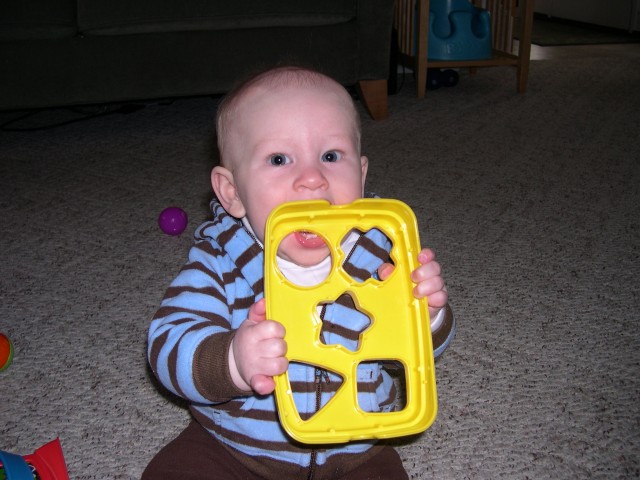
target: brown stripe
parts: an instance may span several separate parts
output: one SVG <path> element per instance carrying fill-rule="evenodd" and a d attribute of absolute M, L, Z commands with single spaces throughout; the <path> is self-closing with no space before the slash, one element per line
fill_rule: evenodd
<path fill-rule="evenodd" d="M 251 296 L 252 297 L 240 297 L 235 299 L 232 306 L 231 305 L 231 310 L 247 309 L 251 307 L 255 302 L 255 297 Z"/>
<path fill-rule="evenodd" d="M 159 308 L 154 316 L 154 320 L 159 318 L 163 318 L 175 313 L 180 313 L 184 314 L 184 318 L 183 318 L 169 322 L 171 324 L 176 325 L 186 321 L 193 321 L 193 319 L 188 317 L 191 315 L 198 316 L 206 319 L 214 325 L 222 327 L 228 327 L 229 323 L 227 319 L 211 311 L 202 311 L 191 309 L 179 308 L 171 306 L 168 306 Z"/>
<path fill-rule="evenodd" d="M 187 286 L 174 286 L 168 288 L 165 294 L 165 299 L 175 298 L 176 297 L 183 293 L 196 293 L 200 294 L 214 297 L 222 302 L 226 302 L 225 296 L 217 289 L 211 286 L 199 288 Z"/>
<path fill-rule="evenodd" d="M 193 246 L 208 255 L 215 256 L 220 256 L 224 254 L 224 250 L 215 246 L 216 245 L 208 241 L 200 241 Z"/>
<path fill-rule="evenodd" d="M 363 235 L 358 243 L 358 244 L 375 256 L 381 259 L 387 259 L 389 256 L 388 252 L 383 248 L 379 246 L 373 241 L 369 238 Z"/>
<path fill-rule="evenodd" d="M 322 333 L 331 333 L 336 334 L 346 339 L 357 342 L 359 339 L 361 332 L 355 331 L 335 324 L 327 320 L 323 321 Z"/>
<path fill-rule="evenodd" d="M 235 262 L 238 268 L 242 269 L 253 260 L 255 259 L 260 250 L 252 248 L 248 248 L 241 254 L 237 258 Z"/>
<path fill-rule="evenodd" d="M 235 224 L 228 229 L 220 232 L 217 239 L 223 249 L 228 242 L 232 240 L 239 229 L 239 225 Z"/>
<path fill-rule="evenodd" d="M 294 393 L 303 394 L 309 394 L 315 392 L 315 384 L 308 382 L 291 382 L 291 388 Z M 337 392 L 340 388 L 344 382 L 332 379 L 328 384 L 323 377 L 322 382 L 322 393 L 333 393 Z M 307 386 L 313 387 L 308 389 Z"/>
<path fill-rule="evenodd" d="M 158 337 L 152 342 L 149 354 L 149 362 L 152 369 L 154 373 L 158 371 L 157 365 L 158 357 L 161 349 L 165 342 L 169 332 L 166 331 Z"/>
<path fill-rule="evenodd" d="M 357 279 L 367 279 L 371 277 L 371 273 L 366 269 L 356 268 L 353 264 L 345 263 L 343 267 L 345 272 L 351 276 Z"/>

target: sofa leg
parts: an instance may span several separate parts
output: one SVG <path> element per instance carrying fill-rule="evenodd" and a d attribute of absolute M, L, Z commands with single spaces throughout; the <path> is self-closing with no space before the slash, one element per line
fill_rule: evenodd
<path fill-rule="evenodd" d="M 388 97 L 387 82 L 386 78 L 381 80 L 362 80 L 358 82 L 357 87 L 360 98 L 371 117 L 375 120 L 381 120 L 388 117 Z"/>

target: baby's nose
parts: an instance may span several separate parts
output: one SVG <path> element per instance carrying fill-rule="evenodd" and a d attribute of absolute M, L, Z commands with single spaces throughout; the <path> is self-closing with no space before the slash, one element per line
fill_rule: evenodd
<path fill-rule="evenodd" d="M 299 170 L 295 183 L 296 190 L 302 188 L 313 190 L 326 188 L 328 184 L 327 179 L 321 169 L 315 166 L 307 166 Z"/>

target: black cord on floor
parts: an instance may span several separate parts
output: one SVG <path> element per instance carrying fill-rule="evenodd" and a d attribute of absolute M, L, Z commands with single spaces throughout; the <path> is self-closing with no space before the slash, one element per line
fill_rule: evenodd
<path fill-rule="evenodd" d="M 79 117 L 41 126 L 19 127 L 12 126 L 21 121 L 34 116 L 45 110 L 35 110 L 29 111 L 0 125 L 0 130 L 8 132 L 26 132 L 39 131 L 57 128 L 63 126 L 75 123 L 89 120 L 117 113 L 122 114 L 132 113 L 145 107 L 139 104 L 127 104 L 115 106 L 99 106 L 97 112 L 87 114 L 83 114 Z M 76 113 L 82 113 L 81 107 L 71 107 L 66 109 Z"/>

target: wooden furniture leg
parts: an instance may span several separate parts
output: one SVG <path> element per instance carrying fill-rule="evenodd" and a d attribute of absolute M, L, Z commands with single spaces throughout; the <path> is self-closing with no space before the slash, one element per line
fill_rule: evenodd
<path fill-rule="evenodd" d="M 415 71 L 417 86 L 417 98 L 424 98 L 426 92 L 427 74 L 427 62 L 428 40 L 428 28 L 422 27 L 428 25 L 429 13 L 429 0 L 418 0 L 417 8 L 418 24 L 416 53 L 415 66 Z"/>
<path fill-rule="evenodd" d="M 517 82 L 517 89 L 518 93 L 524 93 L 526 90 L 528 78 L 530 59 L 531 43 L 533 24 L 533 2 L 528 1 L 524 1 L 520 8 L 522 9 L 520 17 L 522 23 L 521 28 L 521 34 L 518 49 Z"/>
<path fill-rule="evenodd" d="M 369 113 L 374 120 L 380 120 L 388 118 L 388 100 L 387 79 L 381 79 L 379 80 L 362 80 L 358 82 L 357 89 L 361 100 Z"/>

